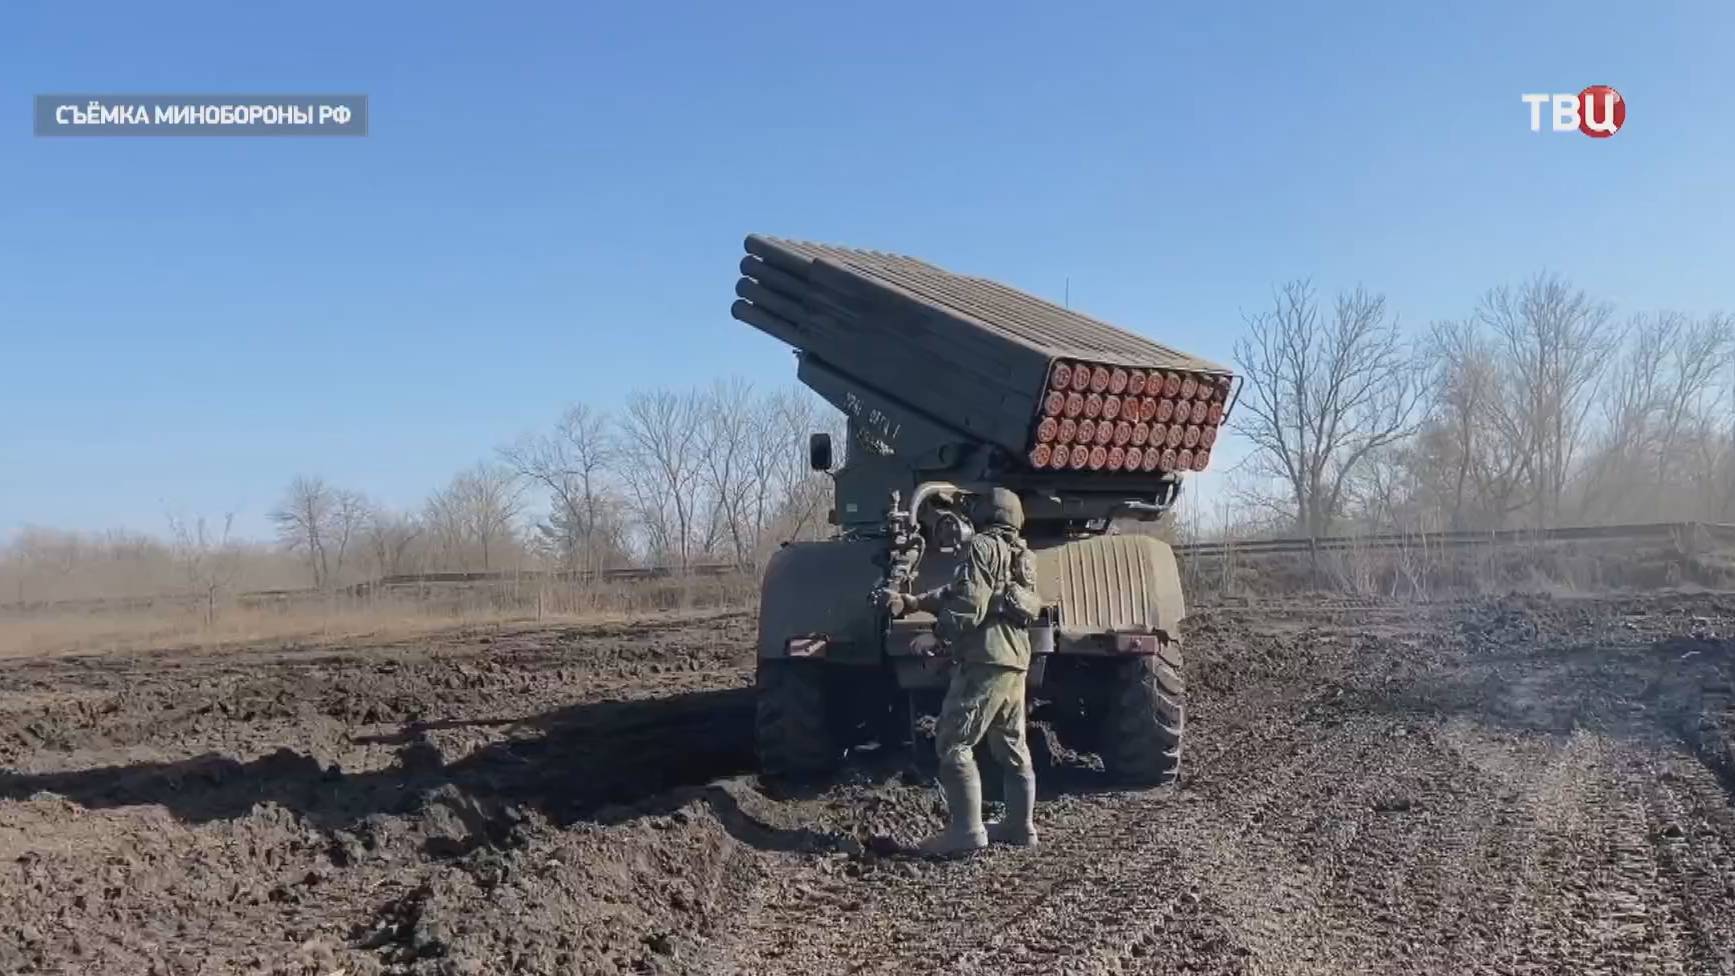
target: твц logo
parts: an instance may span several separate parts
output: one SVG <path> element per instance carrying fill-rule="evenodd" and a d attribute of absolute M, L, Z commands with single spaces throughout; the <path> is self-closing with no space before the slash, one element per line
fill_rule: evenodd
<path fill-rule="evenodd" d="M 1530 108 L 1530 131 L 1535 132 L 1541 131 L 1544 105 L 1552 106 L 1552 129 L 1556 132 L 1577 130 L 1592 138 L 1606 138 L 1616 133 L 1624 124 L 1626 113 L 1624 100 L 1618 91 L 1607 85 L 1591 85 L 1577 94 L 1522 94 L 1521 98 Z"/>

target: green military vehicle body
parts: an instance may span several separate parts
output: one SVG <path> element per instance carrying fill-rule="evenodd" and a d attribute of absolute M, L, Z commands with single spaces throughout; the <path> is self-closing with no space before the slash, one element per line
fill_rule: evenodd
<path fill-rule="evenodd" d="M 1186 470 L 1204 468 L 1215 433 L 1232 403 L 1233 377 L 1224 368 L 985 279 L 955 275 L 909 257 L 757 236 L 748 237 L 732 315 L 797 349 L 799 379 L 846 414 L 846 462 L 833 470 L 830 440 L 815 434 L 811 462 L 834 477 L 833 539 L 787 544 L 772 557 L 763 577 L 758 652 L 757 746 L 766 773 L 796 776 L 824 771 L 857 744 L 906 740 L 915 697 L 945 686 L 945 661 L 912 653 L 911 641 L 933 623 L 922 613 L 892 621 L 871 598 L 883 586 L 917 593 L 950 579 L 969 533 L 969 499 L 995 485 L 1019 492 L 1046 612 L 1034 628 L 1030 691 L 1068 744 L 1100 754 L 1109 773 L 1132 783 L 1166 783 L 1177 775 L 1185 722 L 1180 624 L 1186 611 L 1174 553 L 1157 537 L 1115 531 L 1120 521 L 1157 519 L 1175 503 Z"/>

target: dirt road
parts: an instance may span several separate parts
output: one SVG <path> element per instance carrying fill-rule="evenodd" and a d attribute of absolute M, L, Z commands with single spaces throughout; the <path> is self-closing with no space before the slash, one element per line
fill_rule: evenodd
<path fill-rule="evenodd" d="M 750 775 L 750 617 L 531 631 L 380 647 L 119 656 L 0 662 L 0 972 L 131 973 L 1243 973 L 1735 973 L 1735 596 L 1674 595 L 1591 599 L 1524 598 L 1421 606 L 1304 603 L 1209 610 L 1190 622 L 1190 750 L 1179 790 L 1114 793 L 1083 758 L 1054 749 L 1042 767 L 1041 851 L 998 850 L 955 864 L 911 860 L 896 849 L 938 823 L 938 796 L 895 757 L 864 757 L 833 784 L 791 795 Z"/>

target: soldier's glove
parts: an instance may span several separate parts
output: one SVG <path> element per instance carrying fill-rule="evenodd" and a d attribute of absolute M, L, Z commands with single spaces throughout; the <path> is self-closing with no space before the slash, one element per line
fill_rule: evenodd
<path fill-rule="evenodd" d="M 922 656 L 934 656 L 940 653 L 942 646 L 938 637 L 930 632 L 917 634 L 912 640 L 910 646 L 913 653 Z"/>
<path fill-rule="evenodd" d="M 912 596 L 888 589 L 881 589 L 876 595 L 876 602 L 879 607 L 895 618 L 916 609 L 916 599 Z"/>

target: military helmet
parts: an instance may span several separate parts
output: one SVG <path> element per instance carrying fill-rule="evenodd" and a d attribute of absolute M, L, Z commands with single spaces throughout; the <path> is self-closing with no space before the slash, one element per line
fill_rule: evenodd
<path fill-rule="evenodd" d="M 995 487 L 990 492 L 977 496 L 975 506 L 975 523 L 983 527 L 998 525 L 1009 527 L 1015 530 L 1021 529 L 1024 521 L 1023 507 L 1019 496 L 1011 490 L 1003 487 Z"/>

